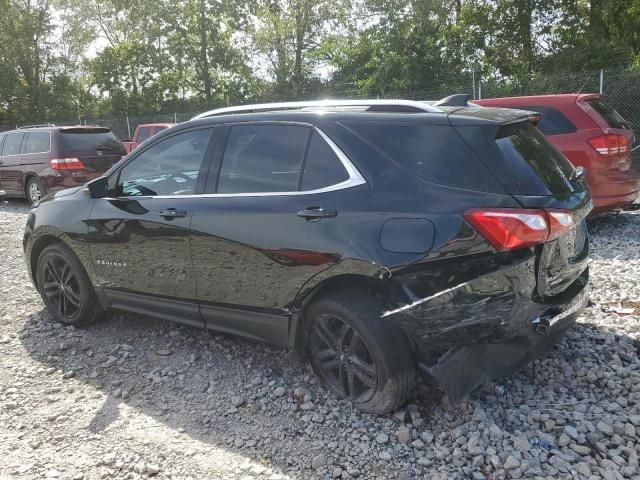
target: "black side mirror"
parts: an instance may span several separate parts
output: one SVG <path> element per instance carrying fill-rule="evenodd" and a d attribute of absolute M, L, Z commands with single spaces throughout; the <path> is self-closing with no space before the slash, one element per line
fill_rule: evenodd
<path fill-rule="evenodd" d="M 108 177 L 103 176 L 89 182 L 87 185 L 92 198 L 103 198 L 108 196 Z"/>

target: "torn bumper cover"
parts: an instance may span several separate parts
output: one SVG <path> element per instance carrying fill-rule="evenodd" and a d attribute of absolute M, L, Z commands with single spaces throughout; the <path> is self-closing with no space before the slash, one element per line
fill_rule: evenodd
<path fill-rule="evenodd" d="M 560 294 L 543 300 L 536 293 L 535 257 L 514 265 L 505 267 L 416 301 L 410 304 L 383 314 L 383 318 L 400 326 L 415 343 L 422 360 L 419 364 L 427 379 L 436 384 L 454 401 L 461 399 L 472 390 L 486 381 L 510 375 L 553 347 L 588 304 L 588 270 L 586 266 L 579 276 Z"/>

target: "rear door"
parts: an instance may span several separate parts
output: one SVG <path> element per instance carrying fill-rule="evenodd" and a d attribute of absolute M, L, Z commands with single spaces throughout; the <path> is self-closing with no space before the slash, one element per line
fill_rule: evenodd
<path fill-rule="evenodd" d="M 22 147 L 24 136 L 24 132 L 7 133 L 0 157 L 0 180 L 2 183 L 2 188 L 9 194 L 23 196 L 24 194 L 22 167 Z"/>
<path fill-rule="evenodd" d="M 207 182 L 207 191 L 196 207 L 191 226 L 191 241 L 201 314 L 211 328 L 287 345 L 289 316 L 294 298 L 304 283 L 313 276 L 337 264 L 348 247 L 353 229 L 351 225 L 359 219 L 369 194 L 369 189 L 362 177 L 335 144 L 316 128 L 304 125 L 281 123 L 253 123 L 229 126 L 225 149 L 220 148 Z"/>
<path fill-rule="evenodd" d="M 213 145 L 213 127 L 202 127 L 178 132 L 135 152 L 122 167 L 114 171 L 109 178 L 111 197 L 97 200 L 89 221 L 89 240 L 91 255 L 99 283 L 111 306 L 152 314 L 168 319 L 194 324 L 201 324 L 196 298 L 196 287 L 189 242 L 189 228 L 193 211 L 200 197 Z"/>
<path fill-rule="evenodd" d="M 77 158 L 84 164 L 86 172 L 90 178 L 97 176 L 105 172 L 121 159 L 126 153 L 125 148 L 109 128 L 93 127 L 80 127 L 60 129 L 59 140 L 61 153 L 64 158 Z"/>
<path fill-rule="evenodd" d="M 41 171 L 49 166 L 51 147 L 51 131 L 32 131 L 27 133 L 24 142 L 24 152 L 22 158 L 24 175 L 38 175 Z"/>

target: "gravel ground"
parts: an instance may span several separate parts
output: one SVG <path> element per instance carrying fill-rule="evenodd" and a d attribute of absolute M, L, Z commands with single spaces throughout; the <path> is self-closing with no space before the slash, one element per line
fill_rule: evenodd
<path fill-rule="evenodd" d="M 450 405 L 423 393 L 404 410 L 381 418 L 361 413 L 333 397 L 317 383 L 310 369 L 289 360 L 284 350 L 145 317 L 116 313 L 84 331 L 52 323 L 28 278 L 20 244 L 27 211 L 25 203 L 11 202 L 0 206 L 0 478 L 118 479 L 122 478 L 223 479 L 317 479 L 340 478 L 383 479 L 638 478 L 640 411 L 640 324 L 640 214 L 624 214 L 599 220 L 591 226 L 593 251 L 591 266 L 593 303 L 565 339 L 551 354 L 509 379 L 479 388 L 462 404 Z"/>

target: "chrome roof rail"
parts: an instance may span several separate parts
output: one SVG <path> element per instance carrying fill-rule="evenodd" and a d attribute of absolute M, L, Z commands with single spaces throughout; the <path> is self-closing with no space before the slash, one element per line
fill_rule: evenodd
<path fill-rule="evenodd" d="M 351 100 L 325 100 L 271 103 L 243 105 L 216 109 L 204 112 L 190 119 L 195 120 L 208 117 L 221 115 L 288 110 L 305 109 L 317 109 L 337 107 L 381 107 L 373 110 L 380 112 L 385 112 L 444 113 L 436 107 L 423 102 L 409 100 L 395 99 L 367 100 L 356 99 Z M 393 107 L 399 107 L 395 111 Z"/>
<path fill-rule="evenodd" d="M 27 125 L 18 127 L 18 129 L 23 129 L 42 128 L 55 127 L 55 124 L 49 123 L 45 124 L 43 124 Z"/>

